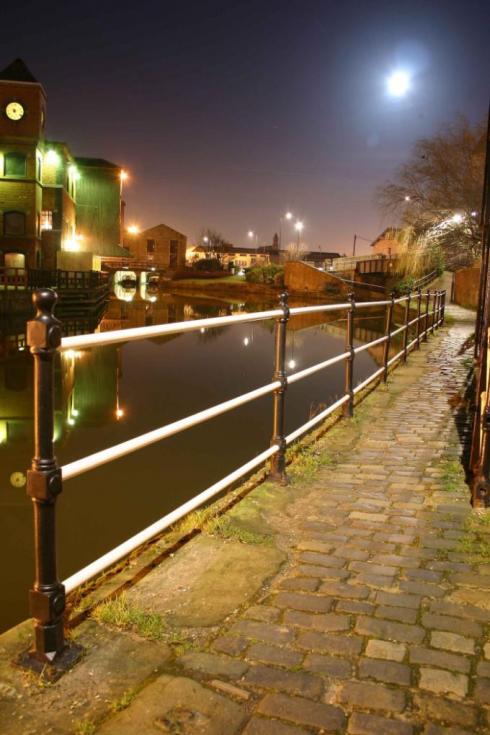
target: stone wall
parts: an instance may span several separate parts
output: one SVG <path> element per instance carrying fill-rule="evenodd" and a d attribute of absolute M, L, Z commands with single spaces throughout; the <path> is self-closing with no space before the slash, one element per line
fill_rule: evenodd
<path fill-rule="evenodd" d="M 349 290 L 348 286 L 335 276 L 317 269 L 300 261 L 291 261 L 285 263 L 284 274 L 284 284 L 288 291 L 293 292 L 308 292 L 318 294 L 326 294 L 330 293 L 341 294 L 347 294 Z"/>
<path fill-rule="evenodd" d="M 478 263 L 473 266 L 461 269 L 454 273 L 453 302 L 461 306 L 472 309 L 477 309 L 480 275 L 480 264 Z"/>

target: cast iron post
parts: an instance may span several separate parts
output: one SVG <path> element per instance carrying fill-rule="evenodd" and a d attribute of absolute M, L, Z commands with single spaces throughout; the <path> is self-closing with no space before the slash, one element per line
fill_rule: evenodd
<path fill-rule="evenodd" d="M 423 341 L 426 342 L 428 341 L 429 319 L 430 303 L 430 299 L 431 293 L 429 289 L 427 290 L 426 299 L 425 324 L 425 325 Z"/>
<path fill-rule="evenodd" d="M 410 314 L 410 308 L 411 294 L 409 294 L 406 302 L 405 311 L 405 320 L 404 327 L 405 325 L 403 344 L 403 362 L 407 363 L 408 347 L 409 328 Z"/>
<path fill-rule="evenodd" d="M 275 332 L 275 353 L 273 381 L 280 381 L 280 387 L 274 391 L 273 400 L 273 428 L 271 445 L 279 445 L 279 450 L 271 459 L 271 479 L 282 484 L 287 483 L 286 466 L 285 414 L 285 394 L 287 387 L 287 381 L 285 369 L 286 338 L 287 324 L 289 318 L 288 295 L 285 291 L 280 297 L 280 306 L 282 310 L 282 315 L 276 319 Z"/>
<path fill-rule="evenodd" d="M 442 294 L 442 299 L 441 318 L 441 327 L 444 323 L 445 315 L 446 292 L 447 291 L 443 291 Z"/>
<path fill-rule="evenodd" d="M 352 417 L 354 412 L 353 374 L 355 352 L 354 351 L 354 323 L 355 301 L 355 295 L 352 291 L 348 297 L 350 304 L 347 314 L 346 350 L 349 354 L 345 363 L 345 394 L 349 394 L 349 400 L 343 405 L 343 414 L 347 417 Z"/>
<path fill-rule="evenodd" d="M 434 294 L 434 298 L 433 309 L 431 327 L 431 333 L 434 334 L 435 328 L 438 303 L 439 292 L 435 290 Z"/>
<path fill-rule="evenodd" d="M 420 345 L 421 321 L 421 311 L 422 293 L 419 287 L 417 295 L 417 334 L 417 339 L 416 346 L 419 351 Z"/>
<path fill-rule="evenodd" d="M 386 311 L 385 334 L 386 340 L 384 344 L 384 351 L 383 364 L 384 368 L 383 379 L 386 384 L 388 376 L 388 368 L 389 354 L 391 339 L 391 328 L 394 306 L 395 294 L 393 291 L 391 294 L 391 299 Z"/>
<path fill-rule="evenodd" d="M 57 465 L 53 443 L 54 415 L 54 359 L 61 342 L 61 323 L 52 315 L 58 296 L 52 289 L 43 289 L 33 293 L 33 302 L 37 310 L 35 318 L 27 323 L 27 342 L 34 359 L 34 456 L 27 477 L 27 492 L 33 502 L 34 526 L 35 580 L 29 595 L 31 617 L 35 618 L 35 638 L 33 650 L 20 657 L 19 663 L 41 671 L 47 664 L 60 672 L 73 663 L 79 657 L 80 647 L 71 645 L 68 649 L 64 639 L 63 616 L 65 608 L 65 590 L 57 575 L 55 506 L 57 497 L 62 489 L 61 469 Z"/>

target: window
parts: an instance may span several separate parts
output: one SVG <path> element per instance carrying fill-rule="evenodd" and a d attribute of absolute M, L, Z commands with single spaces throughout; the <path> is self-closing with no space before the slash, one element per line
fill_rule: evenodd
<path fill-rule="evenodd" d="M 5 154 L 5 165 L 4 172 L 6 176 L 11 176 L 26 177 L 26 157 L 24 153 L 10 152 Z"/>
<path fill-rule="evenodd" d="M 178 244 L 179 244 L 177 240 L 171 240 L 170 243 L 170 256 L 169 263 L 170 267 L 174 267 L 177 266 L 178 258 Z"/>
<path fill-rule="evenodd" d="M 25 236 L 25 213 L 18 211 L 9 211 L 4 213 L 3 224 L 3 231 L 4 235 L 19 236 Z"/>
<path fill-rule="evenodd" d="M 36 177 L 38 181 L 41 181 L 42 177 L 42 157 L 38 150 L 36 156 Z"/>
<path fill-rule="evenodd" d="M 46 230 L 53 230 L 53 212 L 48 210 L 41 211 L 41 222 L 40 227 L 41 231 Z"/>
<path fill-rule="evenodd" d="M 147 239 L 147 254 L 154 254 L 155 252 L 155 240 L 153 239 Z"/>

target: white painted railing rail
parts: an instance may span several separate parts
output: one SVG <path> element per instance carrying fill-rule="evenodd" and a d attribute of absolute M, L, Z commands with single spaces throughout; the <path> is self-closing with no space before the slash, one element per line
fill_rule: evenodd
<path fill-rule="evenodd" d="M 210 500 L 229 486 L 275 455 L 279 450 L 278 444 L 272 446 L 196 496 L 86 567 L 63 581 L 67 593 L 88 581 L 175 523 L 181 518 Z M 163 439 L 174 435 L 254 400 L 278 391 L 281 387 L 281 380 L 276 381 L 139 436 L 70 463 L 62 467 L 62 476 L 64 480 L 75 477 Z M 284 313 L 281 309 L 146 327 L 62 339 L 61 349 L 78 349 L 172 334 L 280 318 Z M 286 446 L 294 442 L 352 399 L 350 393 L 346 392 L 332 404 L 285 437 Z M 353 356 L 378 345 L 384 345 L 395 336 L 441 312 L 440 308 L 422 313 L 401 326 L 380 337 L 352 349 Z M 348 360 L 352 352 L 346 351 L 338 355 L 284 377 L 286 385 L 292 384 L 342 361 Z M 343 311 L 351 308 L 352 302 L 293 308 L 288 310 L 291 316 L 324 312 Z M 403 349 L 385 362 L 386 366 L 379 368 L 352 389 L 352 396 L 360 393 L 405 354 Z M 355 303 L 355 309 L 388 306 L 408 301 L 406 296 L 398 299 Z M 427 330 L 418 330 L 418 336 L 407 345 L 408 352 L 433 329 L 431 324 Z M 433 325 L 440 326 L 442 319 Z"/>

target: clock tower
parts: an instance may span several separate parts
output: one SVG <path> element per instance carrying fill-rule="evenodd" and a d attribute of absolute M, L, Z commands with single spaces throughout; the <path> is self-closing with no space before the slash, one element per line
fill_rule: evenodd
<path fill-rule="evenodd" d="M 44 136 L 46 97 L 43 87 L 35 78 L 21 59 L 17 59 L 0 72 L 0 134 L 1 138 L 23 139 L 36 142 Z"/>
<path fill-rule="evenodd" d="M 0 267 L 31 268 L 41 266 L 43 250 L 42 246 L 41 217 L 43 202 L 43 156 L 46 95 L 43 88 L 21 59 L 16 59 L 0 72 Z"/>

